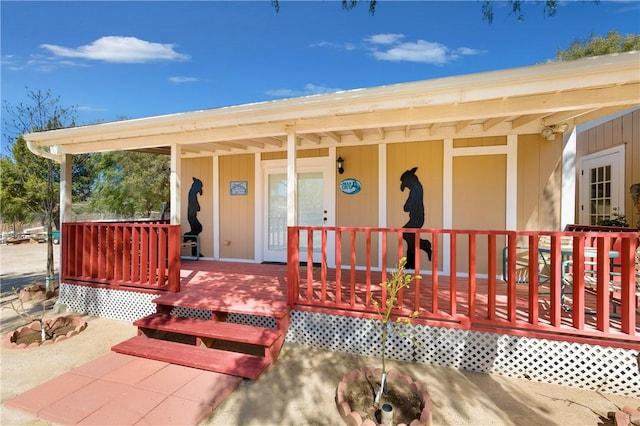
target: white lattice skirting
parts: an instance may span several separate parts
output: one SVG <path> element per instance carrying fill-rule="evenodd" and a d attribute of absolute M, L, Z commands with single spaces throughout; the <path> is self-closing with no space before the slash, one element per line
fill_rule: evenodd
<path fill-rule="evenodd" d="M 387 348 L 389 358 L 402 361 L 439 365 L 473 371 L 519 378 L 529 378 L 536 381 L 636 397 L 640 397 L 640 377 L 636 359 L 637 351 L 583 344 L 439 327 L 418 325 L 408 325 L 401 331 L 406 337 L 399 337 L 392 328 Z M 294 311 L 287 336 L 287 341 L 328 350 L 346 352 L 369 356 L 379 356 L 380 339 L 375 321 L 353 317 Z"/>
<path fill-rule="evenodd" d="M 534 380 L 539 382 L 556 384 L 640 398 L 640 375 L 637 362 L 638 351 L 601 346 L 440 327 L 419 325 L 405 325 L 401 337 L 391 328 L 386 352 L 390 359 L 451 367 L 465 370 Z M 329 350 L 368 356 L 379 356 L 380 339 L 376 321 L 359 318 L 298 311 L 291 311 L 291 321 L 286 340 L 298 344 Z M 73 311 L 98 316 L 132 321 L 155 312 L 155 305 L 151 301 L 156 295 L 119 290 L 100 289 L 64 284 L 60 286 L 59 300 Z M 226 320 L 237 323 L 275 328 L 275 319 L 258 316 L 231 314 Z M 175 308 L 173 314 L 205 319 L 211 318 L 210 311 Z"/>
<path fill-rule="evenodd" d="M 59 290 L 59 296 L 58 301 L 72 311 L 91 315 L 101 317 L 133 321 L 156 312 L 156 305 L 151 302 L 158 295 L 138 292 L 98 288 L 61 283 Z"/>

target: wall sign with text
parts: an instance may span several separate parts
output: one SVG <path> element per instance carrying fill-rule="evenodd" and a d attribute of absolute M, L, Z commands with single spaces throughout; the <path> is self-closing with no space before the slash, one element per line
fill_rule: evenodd
<path fill-rule="evenodd" d="M 247 195 L 248 193 L 248 185 L 247 181 L 231 181 L 230 186 L 230 195 L 234 196 L 235 195 Z"/>

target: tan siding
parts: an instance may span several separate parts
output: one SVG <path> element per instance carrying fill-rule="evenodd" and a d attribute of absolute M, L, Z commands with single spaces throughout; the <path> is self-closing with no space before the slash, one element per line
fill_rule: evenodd
<path fill-rule="evenodd" d="M 244 259 L 254 259 L 255 206 L 254 199 L 256 189 L 255 185 L 254 168 L 255 158 L 253 154 L 226 156 L 220 157 L 219 163 L 220 225 L 220 234 L 219 238 L 221 258 Z M 230 196 L 230 185 L 231 181 L 248 181 L 248 195 Z"/>
<path fill-rule="evenodd" d="M 636 110 L 622 116 L 601 124 L 578 134 L 577 139 L 577 154 L 576 165 L 580 164 L 582 157 L 610 148 L 625 145 L 625 197 L 623 209 L 629 223 L 633 225 L 640 225 L 640 216 L 633 211 L 633 204 L 628 189 L 634 183 L 640 183 L 640 110 Z"/>
<path fill-rule="evenodd" d="M 453 140 L 453 147 L 456 148 L 477 147 L 490 146 L 502 145 L 506 145 L 507 141 L 504 136 L 495 136 L 491 137 L 462 138 Z"/>
<path fill-rule="evenodd" d="M 561 163 L 562 153 L 562 144 L 559 138 L 554 141 L 548 141 L 538 135 L 521 135 L 518 140 L 518 198 L 517 229 L 526 230 L 544 230 L 555 231 L 559 230 L 561 221 L 560 215 L 562 171 Z"/>
<path fill-rule="evenodd" d="M 297 158 L 325 157 L 328 156 L 328 148 L 320 148 L 318 149 L 310 149 L 297 151 Z M 287 159 L 287 151 L 281 151 L 277 152 L 261 153 L 261 160 L 270 160 Z"/>
<path fill-rule="evenodd" d="M 625 212 L 627 216 L 629 225 L 637 226 L 640 230 L 640 214 L 634 208 L 633 201 L 629 192 L 629 187 L 635 183 L 640 183 L 640 110 L 637 110 L 623 117 L 622 122 L 622 141 L 626 143 L 625 182 L 626 193 L 625 204 Z"/>
<path fill-rule="evenodd" d="M 423 198 L 425 210 L 425 222 L 422 228 L 441 228 L 443 224 L 442 210 L 443 196 L 442 192 L 443 182 L 443 141 L 403 143 L 387 145 L 387 227 L 400 228 L 408 221 L 408 214 L 404 212 L 403 207 L 408 195 L 407 191 L 400 191 L 400 177 L 403 172 L 414 167 L 418 167 L 416 173 L 423 187 Z M 397 256 L 394 251 L 388 256 L 387 265 L 392 266 L 397 263 Z M 425 268 L 430 265 L 423 254 L 420 267 Z M 442 264 L 442 251 L 440 251 L 440 264 Z"/>
<path fill-rule="evenodd" d="M 203 228 L 202 232 L 199 234 L 201 247 L 201 254 L 206 257 L 213 257 L 213 201 L 214 197 L 213 178 L 213 160 L 209 157 L 204 158 L 186 159 L 182 160 L 181 169 L 182 179 L 181 186 L 182 190 L 181 201 L 181 229 L 183 234 L 190 231 L 187 214 L 188 202 L 188 194 L 193 182 L 192 177 L 200 179 L 203 183 L 203 195 L 198 197 L 200 208 L 197 217 Z M 183 254 L 191 254 L 185 251 Z"/>
<path fill-rule="evenodd" d="M 350 195 L 342 193 L 338 188 L 336 192 L 336 225 L 351 227 L 377 227 L 379 222 L 378 215 L 378 147 L 374 145 L 345 147 L 337 149 L 336 156 L 341 156 L 344 160 L 345 173 L 341 175 L 336 172 L 336 180 L 339 189 L 340 181 L 347 178 L 354 178 L 361 182 L 362 189 L 359 193 Z M 363 238 L 356 242 L 357 265 L 365 265 L 365 242 Z M 349 255 L 350 245 L 349 235 L 344 235 L 342 241 L 342 254 L 344 260 Z M 372 255 L 371 260 L 373 264 L 378 264 L 378 241 L 376 237 L 372 242 Z"/>
<path fill-rule="evenodd" d="M 501 230 L 505 229 L 506 213 L 506 155 L 485 155 L 475 156 L 454 157 L 453 162 L 453 229 L 474 229 Z M 457 264 L 459 270 L 467 270 L 468 264 L 468 240 L 466 236 L 458 238 L 457 245 Z M 486 237 L 477 240 L 477 273 L 487 274 L 487 264 Z M 499 263 L 495 266 L 500 266 L 502 249 L 505 241 L 498 241 L 496 248 L 496 258 Z"/>

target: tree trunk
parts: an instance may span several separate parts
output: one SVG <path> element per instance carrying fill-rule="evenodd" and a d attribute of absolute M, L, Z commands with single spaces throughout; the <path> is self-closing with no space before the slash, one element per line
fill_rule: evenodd
<path fill-rule="evenodd" d="M 48 171 L 46 204 L 46 218 L 47 240 L 46 239 L 47 247 L 47 269 L 46 284 L 45 288 L 47 293 L 55 290 L 54 264 L 52 230 L 53 232 L 52 221 L 54 203 L 53 178 L 53 168 L 52 159 L 47 159 Z"/>

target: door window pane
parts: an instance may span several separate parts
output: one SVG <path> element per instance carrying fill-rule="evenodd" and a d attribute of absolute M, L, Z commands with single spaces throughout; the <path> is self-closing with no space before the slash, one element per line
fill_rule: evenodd
<path fill-rule="evenodd" d="M 287 218 L 287 183 L 286 174 L 270 174 L 268 185 L 268 240 L 268 249 L 275 251 L 285 251 L 287 242 L 286 240 Z"/>
<path fill-rule="evenodd" d="M 590 172 L 590 193 L 591 199 L 588 204 L 590 207 L 590 224 L 595 225 L 602 220 L 611 219 L 611 166 L 609 165 L 592 168 Z"/>
<path fill-rule="evenodd" d="M 286 251 L 287 239 L 287 176 L 284 172 L 280 174 L 269 174 L 268 185 L 269 196 L 268 201 L 268 251 Z M 298 173 L 298 215 L 297 219 L 300 226 L 322 226 L 324 222 L 324 185 L 322 172 Z M 300 249 L 307 249 L 307 232 L 300 232 Z M 316 231 L 313 242 L 314 252 L 320 251 L 320 235 Z"/>

